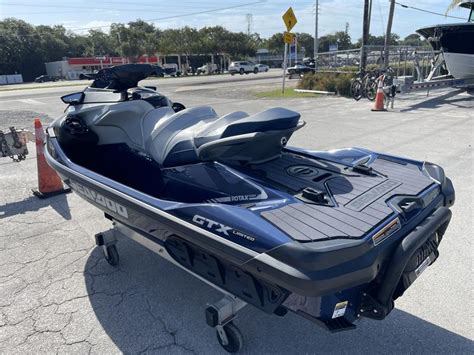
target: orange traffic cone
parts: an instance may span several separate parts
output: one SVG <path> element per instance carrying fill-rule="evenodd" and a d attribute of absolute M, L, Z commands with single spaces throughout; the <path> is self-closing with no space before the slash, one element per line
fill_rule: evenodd
<path fill-rule="evenodd" d="M 375 102 L 374 109 L 373 107 L 372 111 L 387 111 L 385 108 L 384 103 L 384 99 L 383 82 L 384 76 L 382 75 L 377 79 L 378 81 L 378 85 Z"/>
<path fill-rule="evenodd" d="M 44 154 L 44 142 L 45 136 L 41 122 L 39 118 L 36 118 L 34 122 L 35 132 L 37 161 L 38 181 L 38 190 L 32 190 L 35 196 L 41 199 L 72 191 L 69 188 L 65 189 L 61 180 L 57 173 L 47 164 Z"/>

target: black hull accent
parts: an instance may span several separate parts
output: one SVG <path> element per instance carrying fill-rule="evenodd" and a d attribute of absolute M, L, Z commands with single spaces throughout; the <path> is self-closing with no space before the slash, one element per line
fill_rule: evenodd
<path fill-rule="evenodd" d="M 186 268 L 196 273 L 212 283 L 228 291 L 242 300 L 257 307 L 267 313 L 273 313 L 282 303 L 288 297 L 289 292 L 278 286 L 269 284 L 255 278 L 250 274 L 237 267 L 226 262 L 210 254 L 206 251 L 176 236 L 172 236 L 166 240 L 165 245 L 166 249 L 173 259 Z"/>
<path fill-rule="evenodd" d="M 458 24 L 453 24 L 439 25 L 418 29 L 416 32 L 428 39 L 434 50 L 442 50 L 446 53 L 469 54 L 474 55 L 474 23 L 460 23 Z"/>

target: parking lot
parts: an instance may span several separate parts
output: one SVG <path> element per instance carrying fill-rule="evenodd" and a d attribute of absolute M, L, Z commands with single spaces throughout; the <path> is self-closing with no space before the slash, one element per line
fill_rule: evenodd
<path fill-rule="evenodd" d="M 472 248 L 474 175 L 473 165 L 474 117 L 474 95 L 456 90 L 444 90 L 397 97 L 394 110 L 387 112 L 370 112 L 372 103 L 337 97 L 256 99 L 254 91 L 276 89 L 280 86 L 279 70 L 271 70 L 267 74 L 145 80 L 144 85 L 157 85 L 159 91 L 185 106 L 210 105 L 221 115 L 237 110 L 254 113 L 277 105 L 300 112 L 307 125 L 291 138 L 289 145 L 321 150 L 355 146 L 440 164 L 452 180 L 456 190 L 456 203 L 452 209 L 453 219 L 440 247 L 440 257 L 396 304 L 396 309 L 382 322 L 365 319 L 357 324 L 356 331 L 329 334 L 303 318 L 290 314 L 283 318 L 267 315 L 250 306 L 242 311 L 236 321 L 245 336 L 244 353 L 261 354 L 370 353 L 473 353 Z M 0 353 L 121 353 L 206 354 L 223 353 L 213 330 L 205 325 L 204 309 L 207 302 L 219 300 L 220 295 L 212 288 L 132 242 L 121 242 L 118 246 L 121 260 L 119 268 L 109 266 L 95 246 L 94 235 L 111 227 L 102 213 L 74 194 L 63 195 L 40 201 L 30 193 L 37 183 L 34 144 L 29 144 L 30 154 L 24 162 L 14 163 L 6 158 L 0 160 Z M 64 111 L 65 106 L 58 96 L 80 90 L 81 86 L 63 87 L 56 83 L 51 87 L 0 91 L 0 128 L 15 127 L 33 129 L 33 119 L 39 116 L 45 125 Z"/>

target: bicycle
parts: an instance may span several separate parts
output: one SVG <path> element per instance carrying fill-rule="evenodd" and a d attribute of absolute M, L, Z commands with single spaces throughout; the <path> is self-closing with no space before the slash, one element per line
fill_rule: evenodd
<path fill-rule="evenodd" d="M 383 84 L 384 87 L 393 85 L 394 71 L 390 66 L 385 70 L 381 69 L 377 69 L 366 71 L 361 71 L 357 73 L 358 77 L 352 79 L 350 88 L 352 96 L 358 102 L 362 97 L 366 97 L 369 101 L 374 101 L 376 96 L 378 85 L 378 78 L 382 75 L 384 75 L 384 79 Z"/>
<path fill-rule="evenodd" d="M 353 98 L 358 101 L 363 97 L 367 97 L 371 101 L 375 100 L 376 93 L 377 89 L 377 78 L 379 73 L 376 69 L 371 71 L 361 71 L 357 73 L 358 77 L 352 79 L 351 84 L 350 90 Z"/>

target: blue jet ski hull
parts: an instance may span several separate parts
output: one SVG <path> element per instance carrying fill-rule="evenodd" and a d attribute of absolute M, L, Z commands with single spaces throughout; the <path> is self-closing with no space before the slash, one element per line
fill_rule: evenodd
<path fill-rule="evenodd" d="M 352 329 L 354 320 L 360 317 L 383 319 L 394 308 L 394 302 L 438 256 L 438 247 L 451 218 L 450 206 L 454 203 L 454 188 L 441 168 L 433 164 L 380 154 L 357 148 L 320 152 L 285 147 L 281 157 L 273 162 L 240 166 L 209 162 L 159 169 L 146 159 L 129 168 L 138 176 L 146 167 L 148 179 L 156 172 L 156 186 L 116 177 L 108 170 L 104 161 L 97 165 L 71 158 L 58 141 L 53 128 L 48 128 L 46 159 L 69 187 L 88 202 L 102 210 L 107 218 L 120 222 L 166 249 L 175 261 L 214 284 L 266 312 L 280 315 L 289 310 L 301 315 L 332 331 Z M 127 166 L 126 155 L 121 155 L 123 167 Z"/>

